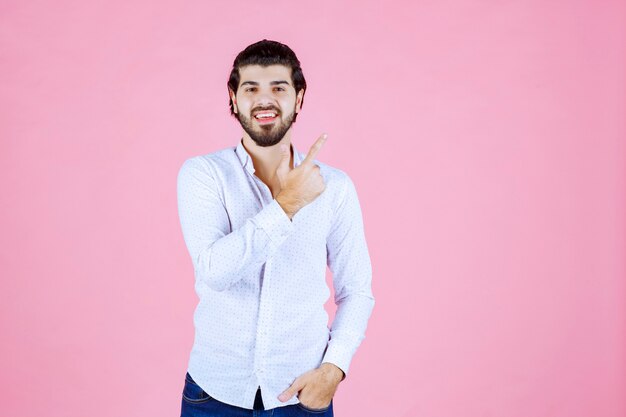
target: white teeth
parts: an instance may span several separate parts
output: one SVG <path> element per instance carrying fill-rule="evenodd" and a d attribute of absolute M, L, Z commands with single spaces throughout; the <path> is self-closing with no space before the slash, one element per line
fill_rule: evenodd
<path fill-rule="evenodd" d="M 258 114 L 254 117 L 259 118 L 271 118 L 276 116 L 276 114 L 274 113 L 265 113 L 261 114 Z"/>

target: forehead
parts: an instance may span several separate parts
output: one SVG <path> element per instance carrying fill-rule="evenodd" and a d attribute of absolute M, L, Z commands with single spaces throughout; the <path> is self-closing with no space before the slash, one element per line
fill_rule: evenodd
<path fill-rule="evenodd" d="M 291 72 L 291 68 L 287 66 L 281 65 L 259 66 L 261 65 L 249 65 L 238 68 L 240 76 L 239 85 L 246 81 L 253 81 L 261 83 L 268 83 L 272 81 L 278 81 L 283 80 L 288 81 L 290 85 L 292 85 Z"/>

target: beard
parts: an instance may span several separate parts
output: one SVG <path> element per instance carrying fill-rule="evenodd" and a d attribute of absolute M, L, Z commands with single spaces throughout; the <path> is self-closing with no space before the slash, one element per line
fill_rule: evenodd
<path fill-rule="evenodd" d="M 257 145 L 261 147 L 269 147 L 278 144 L 292 125 L 295 114 L 295 105 L 294 110 L 288 115 L 286 120 L 282 120 L 282 114 L 278 112 L 276 108 L 256 109 L 250 113 L 252 113 L 258 110 L 274 110 L 277 114 L 276 120 L 272 124 L 261 125 L 257 123 L 253 116 L 249 118 L 239 113 L 236 114 L 238 120 L 244 130 Z"/>

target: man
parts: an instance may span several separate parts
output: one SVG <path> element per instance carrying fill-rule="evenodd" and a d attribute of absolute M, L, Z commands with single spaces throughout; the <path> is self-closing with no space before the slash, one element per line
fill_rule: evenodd
<path fill-rule="evenodd" d="M 231 113 L 243 127 L 243 137 L 236 146 L 185 160 L 178 174 L 178 207 L 183 236 L 194 267 L 195 289 L 200 301 L 194 313 L 195 335 L 183 392 L 182 416 L 253 416 L 254 410 L 272 410 L 272 416 L 322 415 L 333 416 L 332 400 L 338 385 L 346 376 L 353 356 L 364 337 L 374 303 L 371 288 L 371 264 L 365 239 L 361 211 L 354 184 L 346 173 L 315 160 L 327 136 L 320 136 L 305 156 L 299 154 L 291 142 L 291 127 L 302 107 L 306 84 L 298 58 L 288 46 L 274 41 L 263 40 L 249 46 L 236 57 L 228 83 Z M 331 293 L 324 278 L 327 264 L 332 272 L 337 310 L 330 330 L 324 305 Z"/>

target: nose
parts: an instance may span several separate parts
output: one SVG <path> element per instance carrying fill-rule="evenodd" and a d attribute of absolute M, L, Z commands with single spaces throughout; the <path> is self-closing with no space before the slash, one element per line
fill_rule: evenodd
<path fill-rule="evenodd" d="M 268 106 L 274 106 L 274 98 L 270 92 L 263 90 L 258 93 L 257 98 L 257 106 L 264 107 L 264 108 Z"/>

